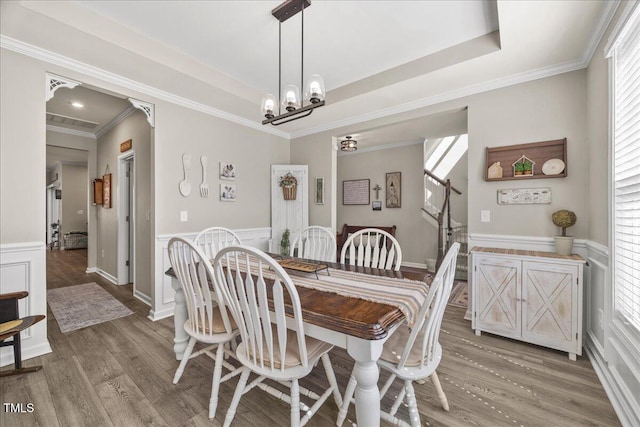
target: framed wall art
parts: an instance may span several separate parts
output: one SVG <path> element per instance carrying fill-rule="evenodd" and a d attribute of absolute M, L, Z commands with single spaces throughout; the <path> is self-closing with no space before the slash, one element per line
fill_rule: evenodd
<path fill-rule="evenodd" d="M 381 211 L 382 206 L 382 202 L 378 200 L 379 201 L 373 201 L 372 204 L 372 210 L 377 211 Z"/>
<path fill-rule="evenodd" d="M 221 201 L 230 202 L 234 202 L 236 199 L 236 185 L 228 184 L 220 184 L 220 199 Z"/>
<path fill-rule="evenodd" d="M 111 195 L 111 181 L 112 175 L 113 174 L 110 173 L 103 175 L 103 207 L 106 208 L 111 208 L 112 206 Z"/>
<path fill-rule="evenodd" d="M 361 179 L 359 180 L 347 180 L 343 181 L 343 205 L 369 205 L 370 201 L 370 179 Z"/>
<path fill-rule="evenodd" d="M 236 169 L 234 164 L 227 162 L 220 162 L 220 167 L 219 178 L 223 180 L 235 180 L 236 178 Z"/>
<path fill-rule="evenodd" d="M 324 177 L 316 177 L 315 180 L 315 204 L 324 204 Z"/>
<path fill-rule="evenodd" d="M 392 172 L 390 173 L 386 173 L 386 208 L 401 208 L 401 172 Z"/>

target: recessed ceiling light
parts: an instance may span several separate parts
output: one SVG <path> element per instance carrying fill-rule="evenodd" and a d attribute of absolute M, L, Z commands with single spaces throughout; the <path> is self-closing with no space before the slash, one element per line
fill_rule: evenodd
<path fill-rule="evenodd" d="M 72 104 L 71 105 L 76 108 L 83 108 L 84 106 L 85 105 L 79 102 L 75 101 L 70 103 Z"/>

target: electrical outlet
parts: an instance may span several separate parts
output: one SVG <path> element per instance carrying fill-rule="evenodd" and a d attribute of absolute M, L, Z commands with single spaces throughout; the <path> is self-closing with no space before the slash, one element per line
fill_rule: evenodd
<path fill-rule="evenodd" d="M 188 222 L 188 211 L 180 211 L 180 221 L 183 222 Z"/>
<path fill-rule="evenodd" d="M 104 258 L 105 254 L 104 250 L 105 249 L 101 250 L 101 257 Z"/>
<path fill-rule="evenodd" d="M 489 223 L 490 221 L 490 210 L 481 210 L 481 222 Z"/>
<path fill-rule="evenodd" d="M 84 214 L 84 210 L 77 210 L 77 214 L 79 215 L 83 215 Z"/>

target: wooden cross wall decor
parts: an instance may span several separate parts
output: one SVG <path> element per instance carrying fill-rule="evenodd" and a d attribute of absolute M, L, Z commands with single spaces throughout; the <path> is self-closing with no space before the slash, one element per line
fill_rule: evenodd
<path fill-rule="evenodd" d="M 379 198 L 379 191 L 382 189 L 377 183 L 376 186 L 372 188 L 376 193 L 376 200 L 380 199 Z"/>

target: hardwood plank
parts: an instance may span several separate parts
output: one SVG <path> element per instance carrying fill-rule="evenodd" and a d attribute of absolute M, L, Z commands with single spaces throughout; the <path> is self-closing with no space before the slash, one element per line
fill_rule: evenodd
<path fill-rule="evenodd" d="M 69 359 L 56 362 L 50 365 L 45 372 L 58 418 L 61 424 L 65 426 L 81 425 L 102 426 L 111 426 L 112 424 L 94 389 L 85 374 L 77 358 L 74 356 Z"/>
<path fill-rule="evenodd" d="M 4 402 L 34 403 L 35 411 L 31 414 L 9 414 L 0 410 L 0 426 L 148 425 L 221 426 L 237 383 L 235 378 L 221 385 L 217 415 L 213 421 L 207 418 L 214 361 L 204 356 L 190 360 L 180 382 L 176 386 L 171 383 L 177 364 L 173 352 L 173 318 L 152 322 L 147 318 L 148 307 L 132 296 L 132 285 L 114 286 L 95 274 L 86 274 L 86 250 L 62 251 L 47 251 L 48 288 L 95 282 L 136 313 L 130 316 L 65 334 L 60 333 L 55 317 L 48 311 L 48 337 L 54 353 L 25 361 L 25 366 L 43 364 L 40 372 L 4 378 L 0 382 L 0 399 Z M 440 339 L 444 356 L 437 371 L 450 405 L 449 413 L 443 410 L 430 382 L 415 385 L 422 425 L 437 426 L 616 426 L 620 423 L 588 359 L 584 355 L 572 363 L 564 353 L 488 334 L 477 337 L 463 318 L 466 309 L 450 306 L 446 309 Z M 253 390 L 241 399 L 233 427 L 262 425 L 280 426 L 289 425 L 290 406 L 259 390 Z M 346 387 L 354 362 L 343 349 L 333 349 L 330 355 L 341 391 Z M 330 397 L 307 425 L 313 427 L 334 425 L 338 410 Z M 321 365 L 301 382 L 314 390 L 326 385 L 326 379 Z M 352 404 L 344 426 L 351 426 L 355 421 L 355 411 Z M 392 400 L 393 393 L 382 401 L 383 408 L 388 408 Z M 408 420 L 407 410 L 403 405 L 399 411 L 400 417 Z M 401 384 L 395 384 L 391 391 L 398 391 Z M 383 371 L 380 383 L 389 375 Z"/>
<path fill-rule="evenodd" d="M 98 385 L 96 389 L 102 403 L 115 426 L 120 426 L 124 427 L 149 425 L 160 426 L 167 426 L 167 424 L 155 408 L 127 375 L 121 375 Z"/>

